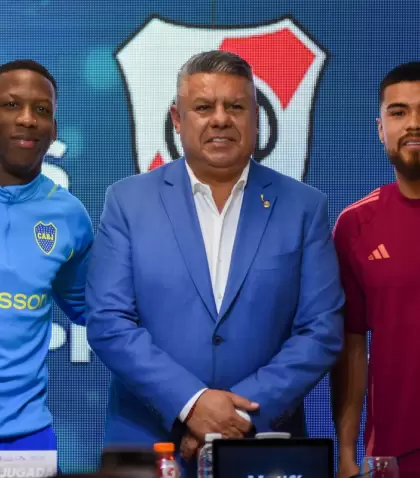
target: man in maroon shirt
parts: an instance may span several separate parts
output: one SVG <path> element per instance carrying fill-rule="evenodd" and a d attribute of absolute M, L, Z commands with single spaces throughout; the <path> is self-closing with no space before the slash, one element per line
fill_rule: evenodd
<path fill-rule="evenodd" d="M 356 462 L 356 445 L 359 433 L 360 419 L 367 384 L 367 421 L 364 438 L 367 456 L 397 456 L 420 446 L 420 61 L 398 66 L 386 76 L 380 85 L 380 117 L 377 122 L 379 137 L 395 170 L 396 182 L 380 187 L 342 212 L 337 221 L 334 232 L 334 238 L 341 268 L 342 280 L 347 300 L 345 320 L 346 326 L 345 346 L 341 357 L 331 375 L 333 412 L 339 444 L 339 478 L 346 478 L 359 472 Z M 420 478 L 420 452 L 399 461 L 401 478 Z M 366 333 L 371 330 L 370 356 L 368 365 Z"/>

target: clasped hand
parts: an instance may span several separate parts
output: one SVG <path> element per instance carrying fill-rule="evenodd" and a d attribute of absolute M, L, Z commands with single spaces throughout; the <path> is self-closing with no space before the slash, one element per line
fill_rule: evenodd
<path fill-rule="evenodd" d="M 235 409 L 239 409 L 248 412 L 256 411 L 260 405 L 245 398 L 230 392 L 215 390 L 207 390 L 200 396 L 195 405 L 192 413 L 186 422 L 188 430 L 184 436 L 181 445 L 180 452 L 183 459 L 187 461 L 195 455 L 204 442 L 205 435 L 208 433 L 221 433 L 223 438 L 243 438 L 251 429 L 252 423 L 238 414 Z"/>

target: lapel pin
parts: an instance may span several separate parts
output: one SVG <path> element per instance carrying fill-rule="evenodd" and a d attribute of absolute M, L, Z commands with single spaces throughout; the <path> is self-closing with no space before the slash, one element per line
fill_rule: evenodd
<path fill-rule="evenodd" d="M 264 195 L 262 193 L 260 197 L 263 204 L 264 208 L 269 208 L 270 206 L 270 201 L 264 199 Z"/>

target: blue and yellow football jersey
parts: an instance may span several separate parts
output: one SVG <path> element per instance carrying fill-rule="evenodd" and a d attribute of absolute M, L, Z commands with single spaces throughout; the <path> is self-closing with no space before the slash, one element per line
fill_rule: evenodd
<path fill-rule="evenodd" d="M 34 181 L 22 186 L 0 187 L 0 432 L 0 438 L 19 436 L 40 430 L 50 424 L 52 420 L 46 404 L 48 374 L 46 360 L 52 329 L 51 309 L 53 299 L 69 318 L 76 323 L 83 323 L 85 279 L 89 251 L 93 240 L 92 226 L 88 214 L 79 200 L 41 173 Z"/>

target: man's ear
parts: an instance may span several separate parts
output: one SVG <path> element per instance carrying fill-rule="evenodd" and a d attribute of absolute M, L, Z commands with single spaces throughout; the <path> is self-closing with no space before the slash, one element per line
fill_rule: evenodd
<path fill-rule="evenodd" d="M 172 121 L 173 124 L 177 134 L 181 133 L 180 132 L 180 114 L 178 108 L 179 107 L 175 104 L 172 104 L 170 108 L 170 113 Z"/>
<path fill-rule="evenodd" d="M 380 139 L 381 143 L 384 143 L 384 139 L 383 126 L 381 118 L 380 117 L 376 119 L 377 126 L 379 139 Z"/>

